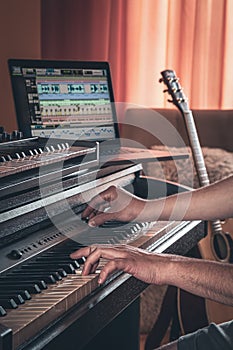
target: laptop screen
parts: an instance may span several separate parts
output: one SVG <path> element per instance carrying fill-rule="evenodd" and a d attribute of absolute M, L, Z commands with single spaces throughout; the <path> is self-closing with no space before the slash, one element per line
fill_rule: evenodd
<path fill-rule="evenodd" d="M 8 62 L 11 79 L 17 119 L 18 126 L 19 130 L 23 132 L 24 137 L 38 136 L 39 137 L 52 137 L 64 139 L 96 141 L 101 141 L 119 138 L 119 133 L 117 119 L 114 104 L 114 99 L 109 66 L 107 62 L 56 61 L 46 60 L 10 59 Z"/>

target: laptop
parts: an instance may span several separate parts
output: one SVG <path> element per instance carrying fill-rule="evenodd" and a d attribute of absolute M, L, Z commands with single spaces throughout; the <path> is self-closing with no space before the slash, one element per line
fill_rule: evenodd
<path fill-rule="evenodd" d="M 121 146 L 119 127 L 115 105 L 109 62 L 54 60 L 9 59 L 8 63 L 12 86 L 18 127 L 26 138 L 34 137 L 51 138 L 79 141 L 94 141 L 99 143 L 100 157 L 100 164 L 139 163 L 147 161 L 173 159 L 168 152 L 157 152 L 143 148 L 125 147 Z"/>

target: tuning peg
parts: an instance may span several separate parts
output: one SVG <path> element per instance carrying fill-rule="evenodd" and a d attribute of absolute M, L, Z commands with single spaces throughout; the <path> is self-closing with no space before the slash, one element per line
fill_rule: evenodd
<path fill-rule="evenodd" d="M 173 100 L 168 99 L 167 101 L 170 103 L 173 103 Z"/>
<path fill-rule="evenodd" d="M 163 93 L 167 93 L 169 90 L 168 89 L 164 89 L 163 92 Z"/>
<path fill-rule="evenodd" d="M 159 79 L 159 83 L 161 83 L 165 80 L 162 78 L 161 78 Z"/>

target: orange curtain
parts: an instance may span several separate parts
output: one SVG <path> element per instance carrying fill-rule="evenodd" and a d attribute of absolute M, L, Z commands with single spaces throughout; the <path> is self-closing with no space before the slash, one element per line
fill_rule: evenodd
<path fill-rule="evenodd" d="M 143 106 L 154 107 L 168 107 L 167 96 L 162 92 L 165 87 L 158 83 L 161 71 L 168 68 L 175 70 L 186 95 L 188 96 L 191 108 L 233 108 L 233 67 L 232 63 L 233 49 L 233 0 L 42 0 L 42 58 L 90 60 L 106 60 L 110 62 L 115 93 L 115 97 L 118 102 L 127 102 Z"/>

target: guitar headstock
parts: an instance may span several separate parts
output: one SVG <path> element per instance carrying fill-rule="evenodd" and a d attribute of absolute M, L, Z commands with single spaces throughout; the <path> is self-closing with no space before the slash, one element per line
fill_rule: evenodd
<path fill-rule="evenodd" d="M 179 84 L 179 80 L 176 75 L 175 71 L 171 70 L 165 70 L 161 72 L 162 77 L 159 81 L 164 83 L 167 87 L 167 89 L 163 92 L 168 92 L 172 98 L 172 100 L 167 100 L 177 106 L 182 113 L 190 111 L 189 110 L 188 101 L 184 93 L 183 92 L 181 85 Z"/>

